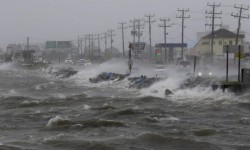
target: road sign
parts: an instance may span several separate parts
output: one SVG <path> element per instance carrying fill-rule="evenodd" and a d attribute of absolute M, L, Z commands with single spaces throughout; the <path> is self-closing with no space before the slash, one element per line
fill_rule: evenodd
<path fill-rule="evenodd" d="M 45 47 L 48 49 L 51 48 L 56 48 L 57 46 L 57 42 L 55 41 L 46 41 Z"/>
<path fill-rule="evenodd" d="M 239 49 L 239 46 L 235 45 L 228 45 L 228 52 L 231 53 L 238 53 Z M 223 53 L 227 53 L 227 45 L 224 45 L 223 48 Z M 240 49 L 243 54 L 244 52 L 244 46 L 241 46 L 241 49 Z"/>
<path fill-rule="evenodd" d="M 132 30 L 131 33 L 131 35 L 136 35 L 137 33 L 137 31 L 136 30 Z"/>
<path fill-rule="evenodd" d="M 132 46 L 134 51 L 139 51 L 137 50 L 141 51 L 144 51 L 145 49 L 146 43 L 144 42 L 139 42 L 141 43 L 135 42 L 137 43 L 132 43 Z"/>
<path fill-rule="evenodd" d="M 71 42 L 69 41 L 57 41 L 57 48 L 71 48 Z"/>

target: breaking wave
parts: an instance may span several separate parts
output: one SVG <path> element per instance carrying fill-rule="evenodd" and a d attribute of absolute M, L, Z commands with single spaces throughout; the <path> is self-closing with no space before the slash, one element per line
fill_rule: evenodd
<path fill-rule="evenodd" d="M 85 128 L 91 128 L 108 127 L 125 127 L 125 124 L 123 122 L 119 121 L 110 120 L 100 119 L 94 119 L 82 121 L 73 121 L 68 118 L 68 117 L 57 116 L 55 117 L 50 119 L 47 124 L 46 127 L 51 128 L 64 128 L 62 129 L 69 128 L 73 128 L 71 129 L 78 128 L 78 129 Z"/>

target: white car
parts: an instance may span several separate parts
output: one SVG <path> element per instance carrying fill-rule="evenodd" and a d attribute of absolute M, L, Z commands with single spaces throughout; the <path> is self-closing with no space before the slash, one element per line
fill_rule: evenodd
<path fill-rule="evenodd" d="M 156 65 L 155 67 L 155 71 L 160 72 L 165 72 L 166 70 L 165 66 L 163 65 Z"/>
<path fill-rule="evenodd" d="M 91 65 L 91 61 L 89 60 L 85 60 L 84 62 L 85 66 L 87 66 Z"/>
<path fill-rule="evenodd" d="M 64 62 L 65 64 L 69 64 L 73 65 L 74 64 L 72 60 L 73 59 L 67 58 L 66 58 Z"/>
<path fill-rule="evenodd" d="M 84 66 L 85 64 L 85 59 L 78 59 L 76 62 L 76 64 L 80 66 Z"/>

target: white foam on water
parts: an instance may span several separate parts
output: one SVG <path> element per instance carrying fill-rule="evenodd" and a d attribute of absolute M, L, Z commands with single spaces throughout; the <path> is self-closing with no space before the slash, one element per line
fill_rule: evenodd
<path fill-rule="evenodd" d="M 204 103 L 209 104 L 213 103 L 228 104 L 232 103 L 232 101 L 234 98 L 235 97 L 233 93 L 225 92 L 219 89 L 215 91 L 211 88 L 209 87 L 203 88 L 205 87 L 198 87 L 200 86 L 193 88 L 183 89 L 175 91 L 173 95 L 172 94 L 170 99 L 176 102 L 181 103 L 191 103 L 189 102 L 196 103 Z"/>
<path fill-rule="evenodd" d="M 55 93 L 50 95 L 53 97 L 60 98 L 62 99 L 68 97 L 64 94 L 60 93 Z"/>
<path fill-rule="evenodd" d="M 180 119 L 175 117 L 169 116 L 171 117 L 164 118 L 160 118 L 159 121 L 166 121 L 175 122 L 180 121 Z"/>
<path fill-rule="evenodd" d="M 20 104 L 24 105 L 37 104 L 39 104 L 39 101 L 37 100 L 25 100 Z"/>
<path fill-rule="evenodd" d="M 93 78 L 100 74 L 100 73 L 105 72 L 112 72 L 116 73 L 125 74 L 125 68 L 127 68 L 127 65 L 125 61 L 113 59 L 109 61 L 98 65 L 94 65 L 84 68 L 80 70 L 79 71 L 76 75 L 75 75 L 70 78 L 75 81 L 78 85 L 83 85 L 92 86 L 90 87 L 94 86 L 93 84 L 89 82 L 89 78 Z"/>
<path fill-rule="evenodd" d="M 163 98 L 166 98 L 173 101 L 180 103 L 190 103 L 188 102 L 197 103 L 213 103 L 230 104 L 235 97 L 234 93 L 224 92 L 219 89 L 215 91 L 210 87 L 202 87 L 198 86 L 194 88 L 178 89 L 180 86 L 189 76 L 185 74 L 181 73 L 178 74 L 173 68 L 168 68 L 171 70 L 168 74 L 168 78 L 164 80 L 162 80 L 152 85 L 151 87 L 144 89 L 141 90 L 141 96 L 151 96 Z M 168 89 L 174 93 L 174 94 L 170 95 L 166 97 L 165 94 L 165 90 Z"/>
<path fill-rule="evenodd" d="M 12 89 L 8 91 L 7 96 L 13 96 L 17 95 L 17 92 L 13 89 Z"/>
<path fill-rule="evenodd" d="M 50 119 L 47 124 L 46 126 L 48 127 L 52 127 L 53 125 L 57 125 L 59 123 L 63 121 L 67 121 L 71 120 L 67 117 L 57 116 L 55 117 Z"/>
<path fill-rule="evenodd" d="M 179 87 L 180 85 L 187 77 L 186 77 L 182 75 L 178 75 L 174 76 L 171 76 L 166 79 L 161 80 L 158 82 L 157 82 L 148 88 L 144 89 L 141 90 L 141 96 L 152 96 L 156 97 L 165 98 L 165 90 L 168 89 L 172 91 L 173 91 Z"/>
<path fill-rule="evenodd" d="M 61 133 L 53 136 L 52 136 L 42 139 L 42 142 L 47 142 L 61 140 L 67 139 L 71 139 L 77 137 L 74 135 L 72 135 Z"/>
<path fill-rule="evenodd" d="M 91 109 L 91 106 L 90 106 L 86 104 L 85 104 L 81 106 L 82 109 L 87 110 Z"/>

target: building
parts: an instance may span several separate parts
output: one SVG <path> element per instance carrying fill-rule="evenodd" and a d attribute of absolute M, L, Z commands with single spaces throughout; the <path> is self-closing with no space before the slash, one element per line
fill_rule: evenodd
<path fill-rule="evenodd" d="M 184 60 L 186 59 L 187 49 L 187 43 L 165 43 L 157 43 L 155 46 L 155 52 L 154 50 L 155 55 L 155 59 L 156 63 L 173 63 L 179 60 L 184 59 Z M 182 56 L 182 46 L 183 48 L 183 59 Z M 165 48 L 166 46 L 166 50 L 165 52 Z"/>
<path fill-rule="evenodd" d="M 215 57 L 219 57 L 223 55 L 224 55 L 223 50 L 225 45 L 236 45 L 236 33 L 235 33 L 223 28 L 220 29 L 215 31 L 214 34 L 214 41 L 213 45 L 214 45 L 213 49 L 213 53 Z M 200 56 L 211 56 L 211 33 L 201 38 L 195 46 L 195 48 L 196 54 L 198 54 Z M 239 40 L 238 45 L 243 45 L 245 36 L 244 34 L 239 34 Z"/>

